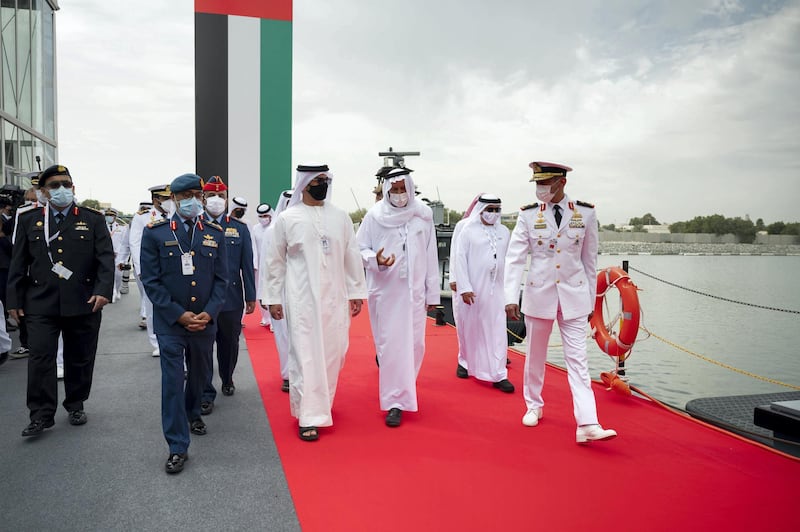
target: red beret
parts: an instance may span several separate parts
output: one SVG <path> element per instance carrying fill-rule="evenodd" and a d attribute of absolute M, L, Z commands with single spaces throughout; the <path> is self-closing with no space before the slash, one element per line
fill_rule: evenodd
<path fill-rule="evenodd" d="M 212 176 L 208 181 L 203 187 L 203 191 L 219 192 L 228 190 L 228 188 L 219 176 Z"/>

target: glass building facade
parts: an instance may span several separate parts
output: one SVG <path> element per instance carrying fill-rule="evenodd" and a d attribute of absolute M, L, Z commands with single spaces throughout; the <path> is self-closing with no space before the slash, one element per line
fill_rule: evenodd
<path fill-rule="evenodd" d="M 29 179 L 34 173 L 55 163 L 57 156 L 55 24 L 55 12 L 59 7 L 56 0 L 0 0 L 0 62 L 0 138 L 3 147 L 0 162 L 2 173 L 0 184 L 14 184 L 26 189 L 29 185 Z"/>

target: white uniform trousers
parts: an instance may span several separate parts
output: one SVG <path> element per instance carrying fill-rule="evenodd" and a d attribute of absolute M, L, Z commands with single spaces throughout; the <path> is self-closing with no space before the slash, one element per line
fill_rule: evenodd
<path fill-rule="evenodd" d="M 149 342 L 154 350 L 159 348 L 158 342 L 155 334 L 153 330 L 153 307 L 152 303 L 147 296 L 142 283 L 137 274 L 136 282 L 140 292 L 142 305 L 142 314 L 146 319 L 147 331 Z"/>
<path fill-rule="evenodd" d="M 568 320 L 563 319 L 560 307 L 557 316 L 568 374 L 568 380 L 573 400 L 574 416 L 578 425 L 598 424 L 595 397 L 591 387 L 586 350 L 586 338 L 587 316 Z M 542 392 L 544 380 L 548 341 L 552 330 L 554 320 L 536 318 L 525 316 L 525 323 L 527 331 L 527 350 L 524 368 L 524 398 L 528 409 L 544 407 Z"/>

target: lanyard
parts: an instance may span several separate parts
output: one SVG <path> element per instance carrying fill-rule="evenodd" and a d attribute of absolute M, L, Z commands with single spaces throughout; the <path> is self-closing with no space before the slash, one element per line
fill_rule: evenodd
<path fill-rule="evenodd" d="M 56 231 L 56 233 L 51 237 L 49 234 L 50 225 L 49 227 L 49 216 L 48 207 L 44 205 L 43 209 L 44 225 L 44 232 L 45 242 L 49 259 L 52 265 L 56 264 L 53 259 L 50 245 L 52 241 L 56 239 L 60 234 L 60 230 Z"/>
<path fill-rule="evenodd" d="M 185 255 L 187 252 L 182 249 L 179 239 L 175 232 L 177 228 L 177 222 L 173 219 L 170 223 L 170 228 L 173 235 L 180 251 L 182 255 Z M 194 222 L 193 227 L 202 231 L 203 229 L 202 221 L 199 218 Z M 192 231 L 190 242 L 189 250 L 191 250 L 196 232 L 197 231 Z"/>

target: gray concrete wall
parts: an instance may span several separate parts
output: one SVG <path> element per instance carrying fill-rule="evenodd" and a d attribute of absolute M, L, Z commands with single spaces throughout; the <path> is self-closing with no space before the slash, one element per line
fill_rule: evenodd
<path fill-rule="evenodd" d="M 720 235 L 700 233 L 672 233 L 668 234 L 633 232 L 600 231 L 600 242 L 635 242 L 658 243 L 703 244 L 731 244 L 738 243 L 738 238 L 732 234 Z M 789 245 L 800 244 L 800 237 L 792 235 L 756 235 L 755 244 L 779 245 Z"/>

